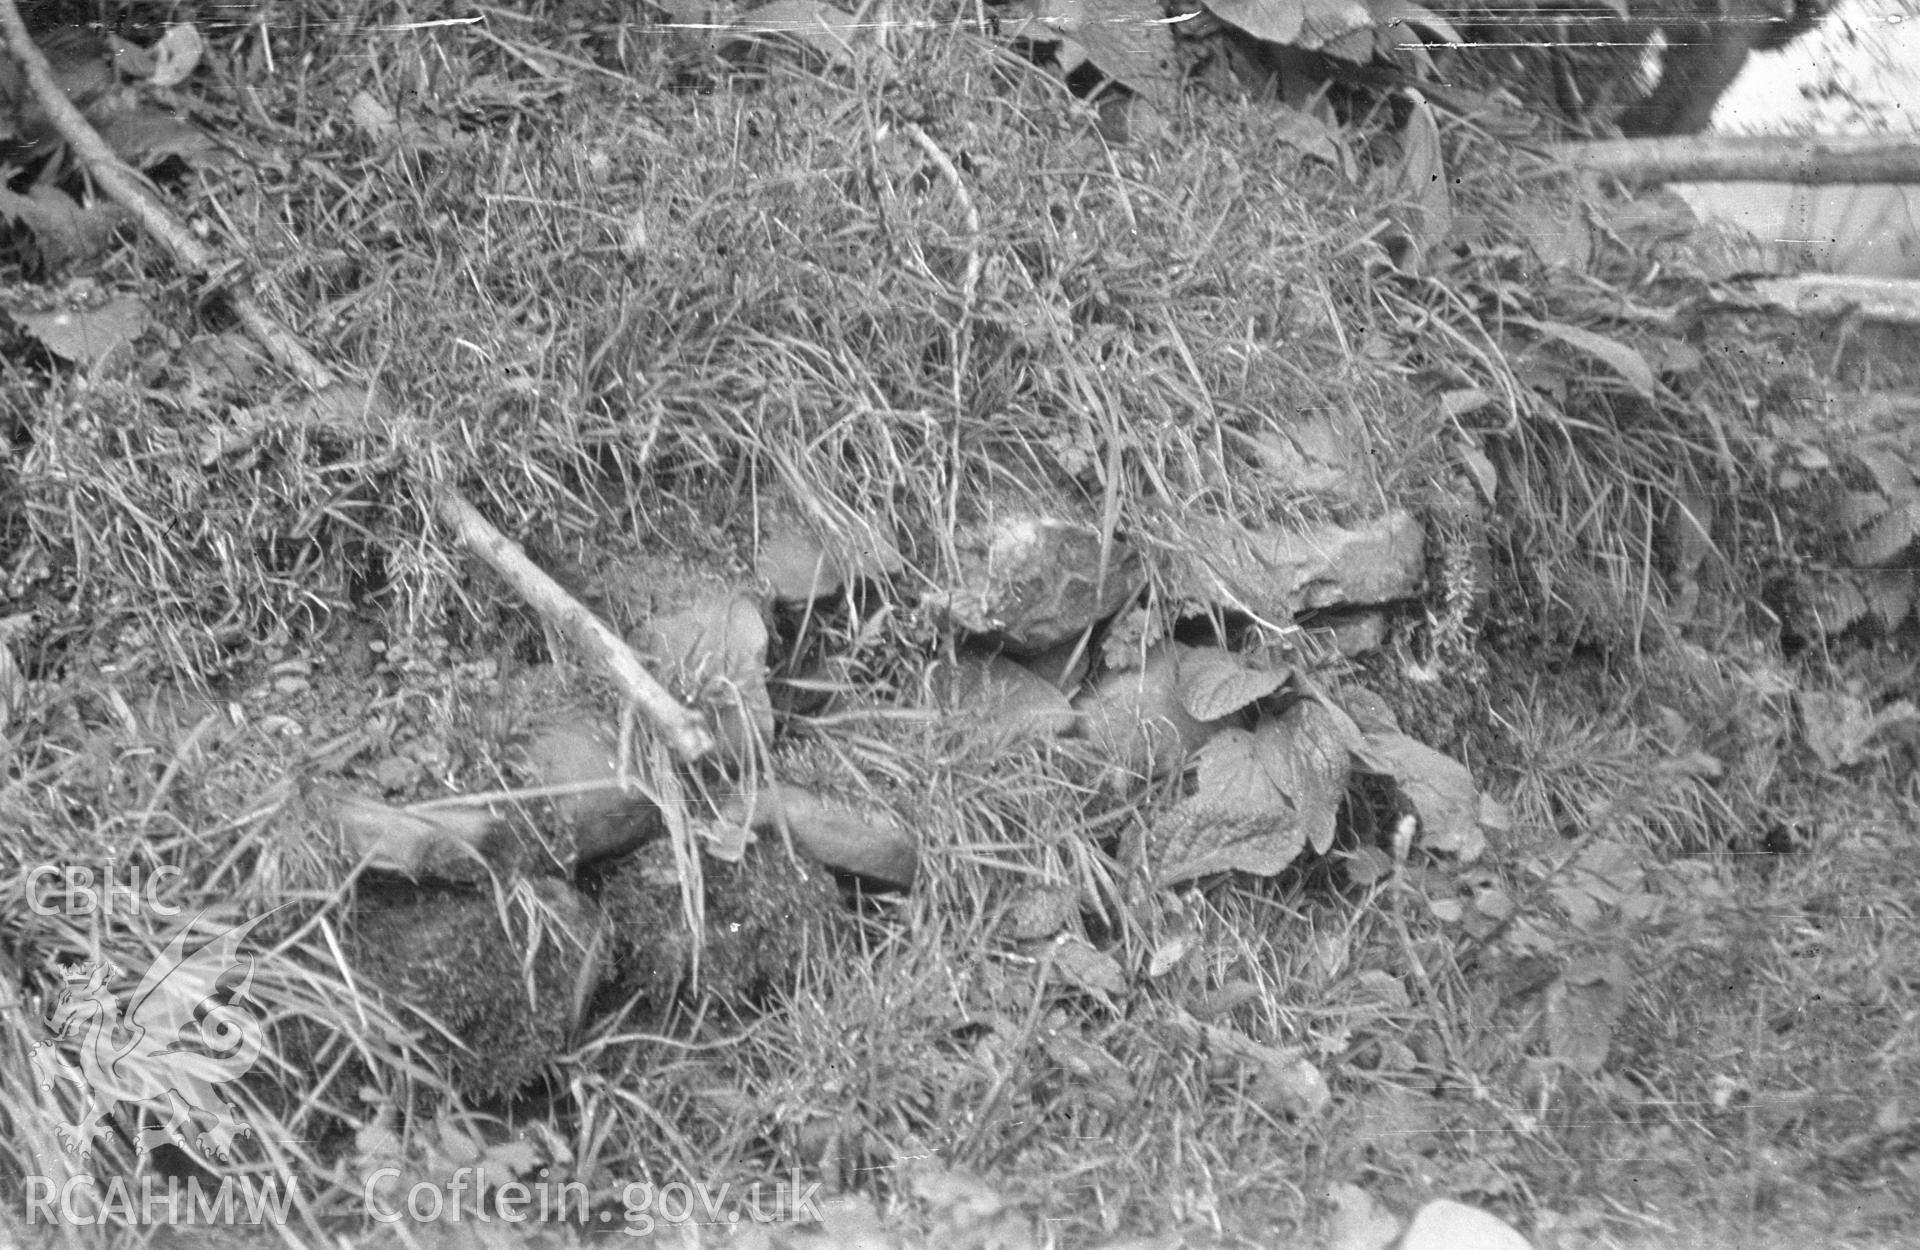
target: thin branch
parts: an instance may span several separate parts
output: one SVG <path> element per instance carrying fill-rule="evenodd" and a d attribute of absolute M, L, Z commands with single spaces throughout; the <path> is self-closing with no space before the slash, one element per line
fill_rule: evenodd
<path fill-rule="evenodd" d="M 678 703 L 647 670 L 636 654 L 616 633 L 528 558 L 522 548 L 491 524 L 459 493 L 444 486 L 435 488 L 434 510 L 467 549 L 484 561 L 534 609 L 583 650 L 611 676 L 625 696 L 664 734 L 675 754 L 683 759 L 700 758 L 715 745 L 702 715 Z"/>
<path fill-rule="evenodd" d="M 1556 152 L 1572 165 L 1634 181 L 1761 181 L 1812 184 L 1920 182 L 1920 145 L 1909 138 L 1792 136 L 1740 137 L 1701 137 L 1593 142 L 1562 145 Z"/>

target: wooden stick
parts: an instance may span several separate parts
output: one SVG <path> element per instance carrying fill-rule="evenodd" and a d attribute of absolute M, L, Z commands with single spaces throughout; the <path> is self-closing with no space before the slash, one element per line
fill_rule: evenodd
<path fill-rule="evenodd" d="M 675 754 L 685 761 L 700 758 L 712 749 L 715 742 L 702 714 L 676 702 L 620 637 L 528 559 L 522 548 L 485 519 L 457 489 L 442 483 L 421 482 L 432 498 L 435 515 L 452 531 L 463 546 L 487 563 L 533 608 L 579 646 L 611 676 L 622 692 L 660 731 Z M 137 172 L 121 161 L 58 86 L 46 59 L 25 28 L 15 0 L 0 0 L 0 31 L 7 51 L 22 65 L 35 98 L 106 196 L 130 211 L 148 234 L 160 242 L 184 271 L 203 278 L 216 270 L 216 257 L 163 204 Z M 337 375 L 307 349 L 296 336 L 243 291 L 226 292 L 233 313 L 272 358 L 313 391 L 320 392 L 339 383 Z"/>
<path fill-rule="evenodd" d="M 697 759 L 713 749 L 714 739 L 701 714 L 678 703 L 647 670 L 633 650 L 610 628 L 529 559 L 521 546 L 489 523 L 462 495 L 448 487 L 434 488 L 435 514 L 453 531 L 467 549 L 485 562 L 545 619 L 577 644 L 612 677 L 622 692 L 667 739 L 675 754 L 684 760 Z"/>
<path fill-rule="evenodd" d="M 1852 315 L 1867 320 L 1920 327 L 1920 279 L 1898 279 L 1851 275 L 1808 274 L 1790 278 L 1758 279 L 1741 285 L 1766 306 L 1804 317 Z"/>
<path fill-rule="evenodd" d="M 1758 181 L 1809 184 L 1920 182 L 1920 145 L 1910 138 L 1789 136 L 1737 137 L 1708 136 L 1565 144 L 1556 149 L 1558 156 L 1581 168 L 1642 182 L 1703 181 Z"/>

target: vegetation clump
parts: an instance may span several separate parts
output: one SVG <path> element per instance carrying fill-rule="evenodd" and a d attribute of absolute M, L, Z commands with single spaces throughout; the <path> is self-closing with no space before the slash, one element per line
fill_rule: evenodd
<path fill-rule="evenodd" d="M 1852 337 L 1720 302 L 1716 260 L 1663 195 L 1590 187 L 1465 102 L 1360 74 L 1315 93 L 1253 83 L 1250 66 L 1419 67 L 1386 28 L 1234 35 L 1238 69 L 1181 95 L 1128 33 L 945 9 L 912 19 L 783 0 L 758 20 L 574 5 L 424 23 L 391 6 L 336 2 L 288 24 L 197 17 L 198 52 L 136 5 L 99 30 L 130 66 L 87 115 L 251 281 L 186 297 L 149 244 L 116 234 L 52 137 L 8 168 L 10 334 L 0 351 L 0 1002 L 0 1175 L 188 1173 L 295 1178 L 312 1235 L 364 1230 L 371 1174 L 442 1183 L 484 1161 L 474 1205 L 533 1177 L 578 1181 L 610 1216 L 630 1183 L 819 1180 L 839 1201 L 822 1236 L 1016 1246 L 1194 1232 L 1245 1245 L 1389 1225 L 1444 1196 L 1496 1212 L 1546 1246 L 1627 1245 L 1681 1231 L 1744 1245 L 1910 1233 L 1915 1056 L 1899 997 L 1920 953 L 1899 917 L 1915 709 L 1907 686 L 1920 475 L 1899 376 Z M 261 1023 L 259 1061 L 226 1088 L 253 1129 L 228 1160 L 134 1149 L 155 1107 L 128 1100 L 86 1164 L 61 1144 L 88 1096 L 74 1030 L 82 963 L 113 954 L 88 1003 L 137 1014 L 141 977 L 197 912 L 197 934 L 259 916 L 247 992 L 214 996 Z M 553 612 L 448 520 L 455 496 L 502 533 L 723 740 L 697 760 L 616 696 Z M 242 298 L 353 381 L 314 393 L 240 325 Z M 139 880 L 140 908 L 102 910 L 102 882 Z"/>

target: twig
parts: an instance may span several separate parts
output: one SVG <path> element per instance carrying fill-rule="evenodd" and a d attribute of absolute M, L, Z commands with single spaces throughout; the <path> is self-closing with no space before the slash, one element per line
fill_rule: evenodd
<path fill-rule="evenodd" d="M 596 660 L 616 682 L 625 696 L 663 733 L 677 757 L 690 760 L 701 757 L 713 748 L 715 742 L 701 715 L 675 701 L 618 635 L 528 558 L 521 546 L 495 528 L 459 493 L 445 486 L 434 487 L 434 511 L 468 549 L 490 565 L 526 602 Z"/>
<path fill-rule="evenodd" d="M 460 543 L 492 567 L 527 603 L 579 645 L 612 676 L 624 695 L 656 725 L 680 759 L 695 760 L 712 749 L 714 741 L 701 714 L 676 702 L 617 635 L 527 558 L 523 550 L 482 516 L 454 487 L 431 482 L 421 484 L 430 494 L 436 516 L 453 531 Z M 145 231 L 167 249 L 179 267 L 198 278 L 215 271 L 217 258 L 150 191 L 142 178 L 115 154 L 59 87 L 46 59 L 25 28 L 15 0 L 0 0 L 0 30 L 6 49 L 24 68 L 34 98 L 107 196 L 130 211 Z M 226 292 L 231 311 L 271 357 L 317 394 L 338 384 L 338 377 L 283 325 L 242 291 Z"/>
<path fill-rule="evenodd" d="M 1559 155 L 1577 167 L 1640 182 L 1695 181 L 1763 181 L 1808 184 L 1920 182 L 1920 147 L 1909 138 L 1890 136 L 1717 136 L 1627 140 L 1565 144 L 1556 149 Z"/>
<path fill-rule="evenodd" d="M 917 124 L 910 123 L 903 129 L 935 166 L 956 196 L 965 215 L 969 233 L 968 256 L 963 276 L 961 298 L 963 319 L 972 315 L 981 268 L 980 245 L 982 234 L 981 217 L 956 166 L 934 140 Z"/>

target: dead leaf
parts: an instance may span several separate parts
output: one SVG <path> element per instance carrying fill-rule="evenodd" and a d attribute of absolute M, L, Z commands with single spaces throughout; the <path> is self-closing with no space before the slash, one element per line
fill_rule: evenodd
<path fill-rule="evenodd" d="M 1030 885 L 1021 888 L 1016 894 L 1003 925 L 1006 935 L 1016 941 L 1034 941 L 1058 935 L 1077 919 L 1079 907 L 1075 891 L 1068 887 L 1056 885 Z"/>
<path fill-rule="evenodd" d="M 1464 42 L 1462 34 L 1447 20 L 1432 10 L 1411 0 L 1367 0 L 1371 18 L 1375 27 L 1392 36 L 1397 44 L 1411 43 L 1415 38 L 1409 28 L 1421 27 L 1444 42 L 1458 46 Z"/>
<path fill-rule="evenodd" d="M 1348 1181 L 1331 1186 L 1325 1198 L 1333 1210 L 1328 1222 L 1327 1250 L 1385 1250 L 1399 1235 L 1402 1223 L 1391 1211 L 1360 1187 Z"/>
<path fill-rule="evenodd" d="M 1462 443 L 1455 450 L 1462 467 L 1466 469 L 1474 481 L 1483 502 L 1488 505 L 1495 505 L 1499 481 L 1497 471 L 1491 460 L 1480 447 L 1478 439 Z"/>
<path fill-rule="evenodd" d="M 1308 5 L 1307 0 L 1210 0 L 1206 8 L 1220 19 L 1233 25 L 1260 39 L 1277 44 L 1294 44 L 1301 33 Z"/>
<path fill-rule="evenodd" d="M 1795 696 L 1804 738 L 1828 771 L 1857 765 L 1882 754 L 1886 748 L 1874 746 L 1874 741 L 1885 729 L 1907 725 L 1920 718 L 1912 703 L 1901 699 L 1875 712 L 1868 700 L 1852 693 L 1807 691 Z"/>
<path fill-rule="evenodd" d="M 148 329 L 151 323 L 146 304 L 137 298 L 123 297 L 93 309 L 36 313 L 11 312 L 13 319 L 52 354 L 88 369 L 93 369 L 119 348 L 129 345 Z"/>
<path fill-rule="evenodd" d="M 1506 804 L 1483 792 L 1480 797 L 1479 822 L 1482 833 L 1500 837 L 1510 834 L 1512 830 L 1512 819 L 1510 810 Z"/>
<path fill-rule="evenodd" d="M 1463 862 L 1473 862 L 1485 851 L 1485 840 L 1479 826 L 1479 793 L 1467 768 L 1456 760 L 1402 733 L 1369 733 L 1356 753 L 1370 771 L 1393 777 L 1420 820 L 1420 844 L 1428 850 L 1457 857 Z"/>
<path fill-rule="evenodd" d="M 1429 1203 L 1417 1211 L 1399 1250 L 1532 1250 L 1528 1240 L 1497 1216 L 1451 1200 L 1442 1199 Z"/>
<path fill-rule="evenodd" d="M 104 251 L 114 232 L 131 218 L 121 206 L 102 200 L 83 208 L 68 195 L 54 187 L 35 184 L 24 196 L 0 186 L 0 219 L 11 220 L 27 232 L 42 268 L 52 270 L 76 261 L 90 259 Z"/>
<path fill-rule="evenodd" d="M 1126 974 L 1111 954 L 1095 949 L 1083 939 L 1069 936 L 1058 943 L 1053 954 L 1053 964 L 1056 974 L 1077 988 L 1105 998 L 1124 997 L 1128 989 Z"/>
<path fill-rule="evenodd" d="M 829 556 L 825 546 L 810 530 L 790 518 L 777 518 L 767 525 L 761 535 L 755 563 L 756 574 L 769 585 L 776 603 L 787 605 L 803 604 L 839 593 L 847 583 L 844 572 Z"/>
<path fill-rule="evenodd" d="M 1510 322 L 1533 330 L 1544 337 L 1569 346 L 1603 364 L 1632 387 L 1636 393 L 1649 400 L 1657 399 L 1658 382 L 1651 367 L 1639 351 L 1618 340 L 1584 328 L 1553 321 L 1542 321 L 1515 316 Z"/>
<path fill-rule="evenodd" d="M 1248 1097 L 1265 1111 L 1300 1121 L 1318 1116 L 1331 1101 L 1331 1093 L 1324 1076 L 1299 1049 L 1276 1047 L 1255 1041 L 1231 1026 L 1210 1023 L 1198 1024 L 1210 1053 L 1228 1060 L 1253 1077 L 1247 1088 Z"/>
<path fill-rule="evenodd" d="M 1320 50 L 1325 54 L 1356 64 L 1363 64 L 1372 60 L 1379 49 L 1378 32 L 1369 25 L 1355 28 L 1325 41 Z"/>
<path fill-rule="evenodd" d="M 1070 732 L 1080 721 L 1066 695 L 1020 663 L 1001 654 L 983 655 L 961 654 L 951 672 L 949 695 L 958 710 L 984 732 L 1007 737 L 1052 736 Z"/>
<path fill-rule="evenodd" d="M 920 1161 L 906 1171 L 906 1191 L 926 1207 L 929 1215 L 937 1222 L 951 1227 L 966 1228 L 993 1219 L 1010 1205 L 1008 1199 L 996 1188 L 969 1169 L 944 1165 L 934 1160 Z"/>
<path fill-rule="evenodd" d="M 1887 512 L 1892 505 L 1886 496 L 1877 491 L 1844 491 L 1834 500 L 1829 512 L 1829 521 L 1837 529 L 1846 534 L 1852 534 Z"/>
<path fill-rule="evenodd" d="M 780 1250 L 905 1250 L 900 1240 L 888 1232 L 870 1198 L 856 1193 L 822 1198 L 813 1204 L 819 1216 L 818 1232 L 809 1229 L 781 1230 Z"/>
<path fill-rule="evenodd" d="M 398 131 L 398 120 L 393 111 L 367 91 L 361 90 L 350 99 L 347 106 L 347 112 L 354 124 L 371 137 L 384 139 L 396 135 Z"/>
<path fill-rule="evenodd" d="M 1511 227 L 1545 268 L 1585 272 L 1593 248 L 1582 204 L 1558 204 L 1546 205 L 1530 201 L 1510 216 Z"/>
<path fill-rule="evenodd" d="M 1389 185 L 1382 188 L 1388 201 L 1396 205 L 1395 220 L 1405 235 L 1405 255 L 1394 257 L 1397 267 L 1410 272 L 1424 271 L 1427 257 L 1448 240 L 1454 226 L 1451 190 L 1436 117 L 1430 104 L 1416 91 L 1407 91 L 1414 103 L 1401 134 L 1401 153 Z"/>
<path fill-rule="evenodd" d="M 1355 414 L 1304 413 L 1270 421 L 1266 429 L 1248 439 L 1261 467 L 1287 488 L 1304 493 L 1353 498 L 1367 483 L 1369 441 L 1366 429 Z"/>
<path fill-rule="evenodd" d="M 174 87 L 185 81 L 198 66 L 204 51 L 204 44 L 196 28 L 190 23 L 170 25 L 162 37 L 153 47 L 154 67 L 148 81 L 152 86 L 160 88 Z"/>
<path fill-rule="evenodd" d="M 117 155 L 136 169 L 149 169 L 170 157 L 176 157 L 189 164 L 202 163 L 221 150 L 211 137 L 191 123 L 156 108 L 143 106 L 137 110 L 116 116 L 97 125 L 100 136 Z"/>
<path fill-rule="evenodd" d="M 823 57 L 831 64 L 846 57 L 859 25 L 852 14 L 814 0 L 774 0 L 744 14 L 737 23 L 744 33 L 755 35 L 783 35 L 795 39 Z"/>
<path fill-rule="evenodd" d="M 1793 580 L 1790 616 L 1792 626 L 1804 636 L 1813 638 L 1837 635 L 1862 620 L 1872 608 L 1857 582 L 1859 575 L 1846 571 L 1822 571 L 1807 570 Z"/>
<path fill-rule="evenodd" d="M 1577 959 L 1548 991 L 1546 1026 L 1549 1050 L 1552 1057 L 1583 1075 L 1594 1076 L 1602 1070 L 1610 1050 L 1613 1029 L 1625 1004 L 1628 974 L 1624 960 L 1618 955 Z"/>
<path fill-rule="evenodd" d="M 1882 628 L 1890 633 L 1901 625 L 1913 610 L 1920 593 L 1913 568 L 1874 571 L 1866 575 L 1863 593 Z"/>
<path fill-rule="evenodd" d="M 1176 95 L 1172 38 L 1166 22 L 1166 12 L 1159 0 L 1041 0 L 1039 16 L 1042 23 L 1077 43 L 1086 56 L 1099 70 L 1149 101 L 1170 101 Z"/>
<path fill-rule="evenodd" d="M 1342 133 L 1320 117 L 1304 110 L 1290 108 L 1276 110 L 1268 120 L 1278 140 L 1306 157 L 1320 159 L 1350 180 L 1356 177 L 1357 165 L 1352 151 Z"/>
<path fill-rule="evenodd" d="M 1920 537 L 1920 500 L 1909 498 L 1867 524 L 1864 530 L 1846 544 L 1845 553 L 1849 562 L 1859 568 L 1885 568 L 1893 565 L 1909 552 L 1916 537 Z"/>

